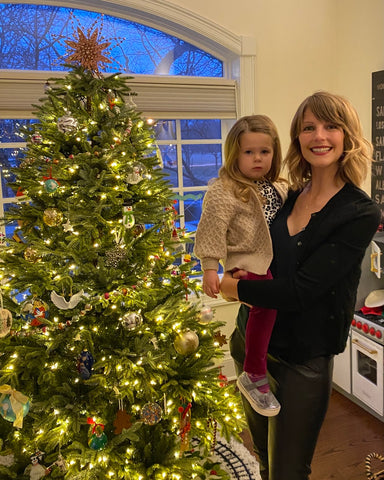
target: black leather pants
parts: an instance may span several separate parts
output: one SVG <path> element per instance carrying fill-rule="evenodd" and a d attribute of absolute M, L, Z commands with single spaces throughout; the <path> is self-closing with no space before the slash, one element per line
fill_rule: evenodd
<path fill-rule="evenodd" d="M 333 356 L 319 357 L 302 364 L 291 364 L 268 355 L 268 376 L 271 388 L 281 405 L 281 412 L 275 417 L 261 416 L 252 409 L 246 399 L 243 397 L 244 410 L 256 453 L 260 464 L 260 472 L 263 480 L 308 480 L 311 472 L 311 463 L 319 433 L 328 407 L 332 384 Z M 241 373 L 244 357 L 244 338 L 237 327 L 230 338 L 230 350 L 235 362 L 237 372 Z"/>

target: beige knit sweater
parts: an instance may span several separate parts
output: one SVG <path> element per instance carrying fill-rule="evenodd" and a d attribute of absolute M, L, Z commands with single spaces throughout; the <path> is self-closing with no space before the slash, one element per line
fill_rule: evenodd
<path fill-rule="evenodd" d="M 231 189 L 225 186 L 220 178 L 210 185 L 204 197 L 202 214 L 196 232 L 194 254 L 200 259 L 202 270 L 212 269 L 218 271 L 219 261 L 223 263 L 225 271 L 235 268 L 243 269 L 259 275 L 266 274 L 272 260 L 272 244 L 268 225 L 265 218 L 261 201 L 253 197 L 246 203 L 235 197 Z M 273 184 L 284 202 L 287 196 L 287 182 L 280 181 Z"/>

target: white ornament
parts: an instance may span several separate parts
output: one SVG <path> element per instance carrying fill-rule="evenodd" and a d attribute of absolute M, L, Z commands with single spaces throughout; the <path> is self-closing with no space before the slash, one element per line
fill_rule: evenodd
<path fill-rule="evenodd" d="M 73 232 L 73 228 L 71 224 L 70 225 L 70 221 L 69 218 L 65 224 L 63 224 L 63 228 L 64 232 Z"/>
<path fill-rule="evenodd" d="M 212 308 L 209 306 L 205 306 L 201 309 L 200 314 L 200 321 L 203 323 L 207 323 L 211 321 L 213 319 L 214 315 Z"/>
<path fill-rule="evenodd" d="M 30 470 L 30 480 L 39 480 L 45 477 L 47 473 L 47 470 L 43 465 L 37 464 L 34 465 L 33 464 Z"/>
<path fill-rule="evenodd" d="M 69 302 L 62 296 L 59 295 L 54 291 L 51 292 L 51 300 L 54 304 L 54 305 L 60 309 L 65 310 L 72 309 L 76 307 L 81 300 L 82 296 L 83 296 L 85 291 L 81 290 L 70 298 Z"/>
<path fill-rule="evenodd" d="M 10 454 L 6 454 L 4 455 L 0 454 L 0 465 L 7 466 L 5 467 L 10 467 L 14 462 L 14 454 L 12 453 Z"/>
<path fill-rule="evenodd" d="M 125 228 L 129 229 L 133 227 L 135 224 L 135 219 L 133 213 L 133 207 L 131 206 L 123 206 L 123 217 L 122 222 Z"/>
<path fill-rule="evenodd" d="M 137 184 L 142 181 L 144 176 L 146 173 L 146 168 L 141 162 L 137 162 L 130 167 L 126 177 L 126 182 L 130 184 Z"/>
<path fill-rule="evenodd" d="M 30 480 L 39 480 L 45 477 L 50 471 L 49 469 L 40 463 L 43 459 L 45 452 L 37 451 L 31 457 L 31 464 L 26 468 L 24 473 L 27 474 L 29 471 Z"/>

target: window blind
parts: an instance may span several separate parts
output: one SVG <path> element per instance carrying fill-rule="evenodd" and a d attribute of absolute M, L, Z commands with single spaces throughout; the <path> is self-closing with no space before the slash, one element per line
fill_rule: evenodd
<path fill-rule="evenodd" d="M 138 110 L 148 117 L 168 119 L 193 118 L 195 119 L 210 118 L 232 119 L 237 117 L 238 92 L 237 81 L 219 78 L 194 77 L 146 76 L 137 75 L 128 81 L 128 84 L 137 95 L 132 98 Z M 33 104 L 38 104 L 40 98 L 44 98 L 44 88 L 46 81 L 50 78 L 65 77 L 65 72 L 30 71 L 16 70 L 0 70 L 0 118 L 33 118 Z"/>

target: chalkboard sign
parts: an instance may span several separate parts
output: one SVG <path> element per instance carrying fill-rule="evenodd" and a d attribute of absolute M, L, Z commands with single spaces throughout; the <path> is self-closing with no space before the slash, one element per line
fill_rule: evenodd
<path fill-rule="evenodd" d="M 382 213 L 382 218 L 384 218 L 384 71 L 372 72 L 372 143 L 374 148 L 372 170 L 371 196 L 381 209 Z"/>

